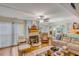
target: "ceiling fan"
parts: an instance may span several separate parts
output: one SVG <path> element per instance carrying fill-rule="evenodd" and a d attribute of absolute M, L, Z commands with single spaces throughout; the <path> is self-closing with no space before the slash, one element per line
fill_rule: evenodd
<path fill-rule="evenodd" d="M 51 18 L 41 15 L 40 14 L 39 19 L 42 20 L 44 22 L 49 22 L 49 19 Z"/>

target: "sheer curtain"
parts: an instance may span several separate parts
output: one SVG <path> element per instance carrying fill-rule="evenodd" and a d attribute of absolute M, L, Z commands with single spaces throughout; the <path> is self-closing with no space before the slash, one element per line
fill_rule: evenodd
<path fill-rule="evenodd" d="M 0 48 L 5 47 L 12 45 L 12 39 L 11 41 L 12 37 L 12 23 L 4 22 L 0 22 Z"/>
<path fill-rule="evenodd" d="M 19 39 L 19 36 L 25 36 L 25 31 L 24 33 L 25 28 L 24 25 L 25 27 L 24 23 L 20 23 L 16 22 L 14 24 L 14 33 L 13 31 L 14 35 L 14 44 L 17 44 Z"/>
<path fill-rule="evenodd" d="M 18 42 L 19 36 L 21 36 L 25 35 L 24 29 L 25 31 L 24 24 L 23 23 L 15 22 L 11 23 L 13 22 L 0 22 L 0 48 L 7 47 L 12 45 L 16 45 Z"/>

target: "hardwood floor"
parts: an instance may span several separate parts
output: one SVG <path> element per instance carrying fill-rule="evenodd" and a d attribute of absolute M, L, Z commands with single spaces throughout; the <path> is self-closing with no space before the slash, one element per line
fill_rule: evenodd
<path fill-rule="evenodd" d="M 15 47 L 3 48 L 5 49 L 0 49 L 0 56 L 18 56 L 19 55 L 18 51 L 19 53 L 18 48 L 18 46 L 13 46 Z M 28 53 L 37 49 L 39 49 L 43 47 L 50 45 L 46 43 L 43 44 L 41 44 L 41 45 L 36 47 L 32 46 L 31 47 L 24 50 L 21 50 L 23 51 L 27 53 Z M 27 44 L 22 44 L 25 45 Z M 21 52 L 22 51 L 20 51 L 20 52 Z"/>
<path fill-rule="evenodd" d="M 49 44 L 48 43 L 44 43 L 38 46 L 32 46 L 29 48 L 20 50 L 19 53 L 19 54 L 21 57 L 24 53 L 24 55 L 33 51 L 40 49 L 44 47 L 49 46 Z"/>
<path fill-rule="evenodd" d="M 18 55 L 18 51 L 17 53 L 18 49 L 16 45 L 15 47 L 11 47 L 2 49 L 0 49 L 0 56 L 17 56 Z"/>

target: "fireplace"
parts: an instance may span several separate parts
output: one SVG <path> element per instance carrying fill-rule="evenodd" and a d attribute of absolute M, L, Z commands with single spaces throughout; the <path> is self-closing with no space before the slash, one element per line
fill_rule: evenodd
<path fill-rule="evenodd" d="M 39 38 L 39 29 L 36 27 L 38 26 L 32 25 L 30 29 L 29 27 L 29 43 L 33 46 L 35 46 L 39 45 L 40 40 L 39 42 L 40 39 Z"/>

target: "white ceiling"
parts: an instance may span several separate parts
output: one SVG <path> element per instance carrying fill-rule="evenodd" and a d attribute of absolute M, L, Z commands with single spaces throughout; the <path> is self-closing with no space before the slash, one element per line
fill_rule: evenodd
<path fill-rule="evenodd" d="M 38 18 L 39 15 L 44 15 L 50 18 L 50 19 L 56 21 L 54 20 L 58 21 L 63 19 L 64 20 L 70 18 L 73 14 L 68 10 L 61 4 L 57 3 L 8 3 L 10 4 L 7 3 L 5 4 L 0 4 L 0 15 L 3 16 L 11 17 L 15 18 L 24 19 L 33 19 Z M 66 3 L 66 5 L 67 5 L 67 4 Z"/>

